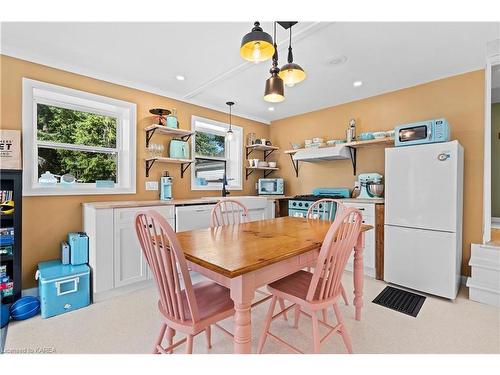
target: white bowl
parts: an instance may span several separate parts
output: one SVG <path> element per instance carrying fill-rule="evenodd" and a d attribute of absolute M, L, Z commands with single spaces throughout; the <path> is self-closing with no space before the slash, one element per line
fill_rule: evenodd
<path fill-rule="evenodd" d="M 277 163 L 275 162 L 268 162 L 269 167 L 274 168 L 276 168 Z"/>
<path fill-rule="evenodd" d="M 305 145 L 309 145 L 309 144 L 313 143 L 311 139 L 307 139 L 304 141 Z"/>
<path fill-rule="evenodd" d="M 319 143 L 319 144 L 323 143 L 323 138 L 313 138 L 313 143 Z"/>

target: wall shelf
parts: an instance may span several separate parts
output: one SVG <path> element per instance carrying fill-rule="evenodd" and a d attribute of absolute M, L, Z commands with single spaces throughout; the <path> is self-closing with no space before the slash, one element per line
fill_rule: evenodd
<path fill-rule="evenodd" d="M 279 147 L 275 146 L 260 144 L 255 144 L 251 145 L 246 145 L 246 159 L 248 160 L 249 156 L 251 155 L 253 151 L 262 151 L 264 156 L 263 160 L 266 161 L 269 156 L 275 151 L 279 150 Z M 268 177 L 272 172 L 280 168 L 262 167 L 246 167 L 246 179 L 256 170 L 260 170 L 264 171 L 264 178 Z"/>
<path fill-rule="evenodd" d="M 339 144 L 331 147 L 347 147 L 350 155 L 350 159 L 353 167 L 353 174 L 356 175 L 357 157 L 357 149 L 362 148 L 374 146 L 389 146 L 394 145 L 394 138 L 384 138 L 376 139 L 364 141 L 355 141 L 347 143 Z M 299 148 L 301 149 L 285 150 L 284 153 L 290 155 L 290 158 L 295 171 L 295 172 L 297 178 L 299 174 L 299 160 L 294 160 L 293 155 L 301 151 L 305 151 L 314 150 L 314 148 Z M 329 147 L 325 147 L 321 149 L 329 148 Z"/>
<path fill-rule="evenodd" d="M 181 178 L 183 178 L 185 172 L 194 161 L 195 160 L 189 159 L 182 159 L 163 157 L 151 157 L 153 158 L 149 158 L 145 159 L 146 169 L 146 177 L 149 177 L 149 172 L 153 165 L 157 162 L 161 163 L 180 164 L 181 166 Z"/>
<path fill-rule="evenodd" d="M 156 133 L 175 137 L 179 137 L 184 140 L 187 141 L 191 136 L 195 132 L 176 128 L 170 128 L 163 125 L 154 124 L 149 126 L 144 129 L 146 133 L 146 147 L 149 147 L 149 143 L 152 137 Z"/>

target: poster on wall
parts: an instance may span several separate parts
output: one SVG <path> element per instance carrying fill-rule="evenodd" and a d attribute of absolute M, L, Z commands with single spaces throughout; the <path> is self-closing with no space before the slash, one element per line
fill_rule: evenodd
<path fill-rule="evenodd" d="M 0 169 L 21 169 L 21 132 L 18 130 L 3 130 L 3 128 L 0 132 Z"/>

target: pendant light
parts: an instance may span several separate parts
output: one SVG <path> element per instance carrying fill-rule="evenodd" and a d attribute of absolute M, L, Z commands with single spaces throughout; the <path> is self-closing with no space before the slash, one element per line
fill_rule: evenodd
<path fill-rule="evenodd" d="M 268 102 L 281 102 L 285 99 L 284 94 L 284 83 L 282 79 L 279 75 L 280 70 L 278 67 L 278 55 L 276 43 L 276 21 L 274 24 L 274 50 L 272 66 L 270 70 L 271 76 L 266 80 L 264 100 Z"/>
<path fill-rule="evenodd" d="M 302 81 L 306 78 L 306 74 L 301 66 L 293 62 L 293 57 L 291 41 L 292 43 L 292 26 L 289 27 L 290 33 L 290 38 L 289 43 L 287 64 L 284 65 L 280 70 L 279 75 L 283 80 L 287 87 L 292 87 L 298 83 Z"/>
<path fill-rule="evenodd" d="M 240 54 L 243 59 L 257 63 L 263 61 L 270 59 L 273 55 L 275 50 L 271 36 L 260 27 L 260 23 L 256 21 L 251 32 L 246 34 L 242 39 L 240 50 Z"/>
<path fill-rule="evenodd" d="M 229 101 L 225 104 L 229 106 L 229 128 L 226 134 L 226 137 L 228 141 L 229 141 L 233 140 L 234 136 L 234 133 L 232 129 L 232 114 L 231 107 L 236 103 Z"/>

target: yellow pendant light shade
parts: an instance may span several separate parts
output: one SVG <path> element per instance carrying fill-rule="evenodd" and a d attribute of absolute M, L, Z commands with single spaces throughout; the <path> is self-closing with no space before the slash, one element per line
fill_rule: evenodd
<path fill-rule="evenodd" d="M 245 35 L 242 40 L 240 50 L 240 54 L 243 59 L 254 62 L 258 62 L 265 61 L 271 58 L 275 51 L 272 38 L 268 33 L 264 32 L 260 26 L 260 22 L 255 22 L 254 27 L 251 32 Z"/>
<path fill-rule="evenodd" d="M 306 78 L 306 74 L 300 65 L 293 63 L 288 63 L 283 66 L 280 71 L 279 75 L 283 80 L 286 86 L 291 87 L 298 83 L 302 81 Z"/>

